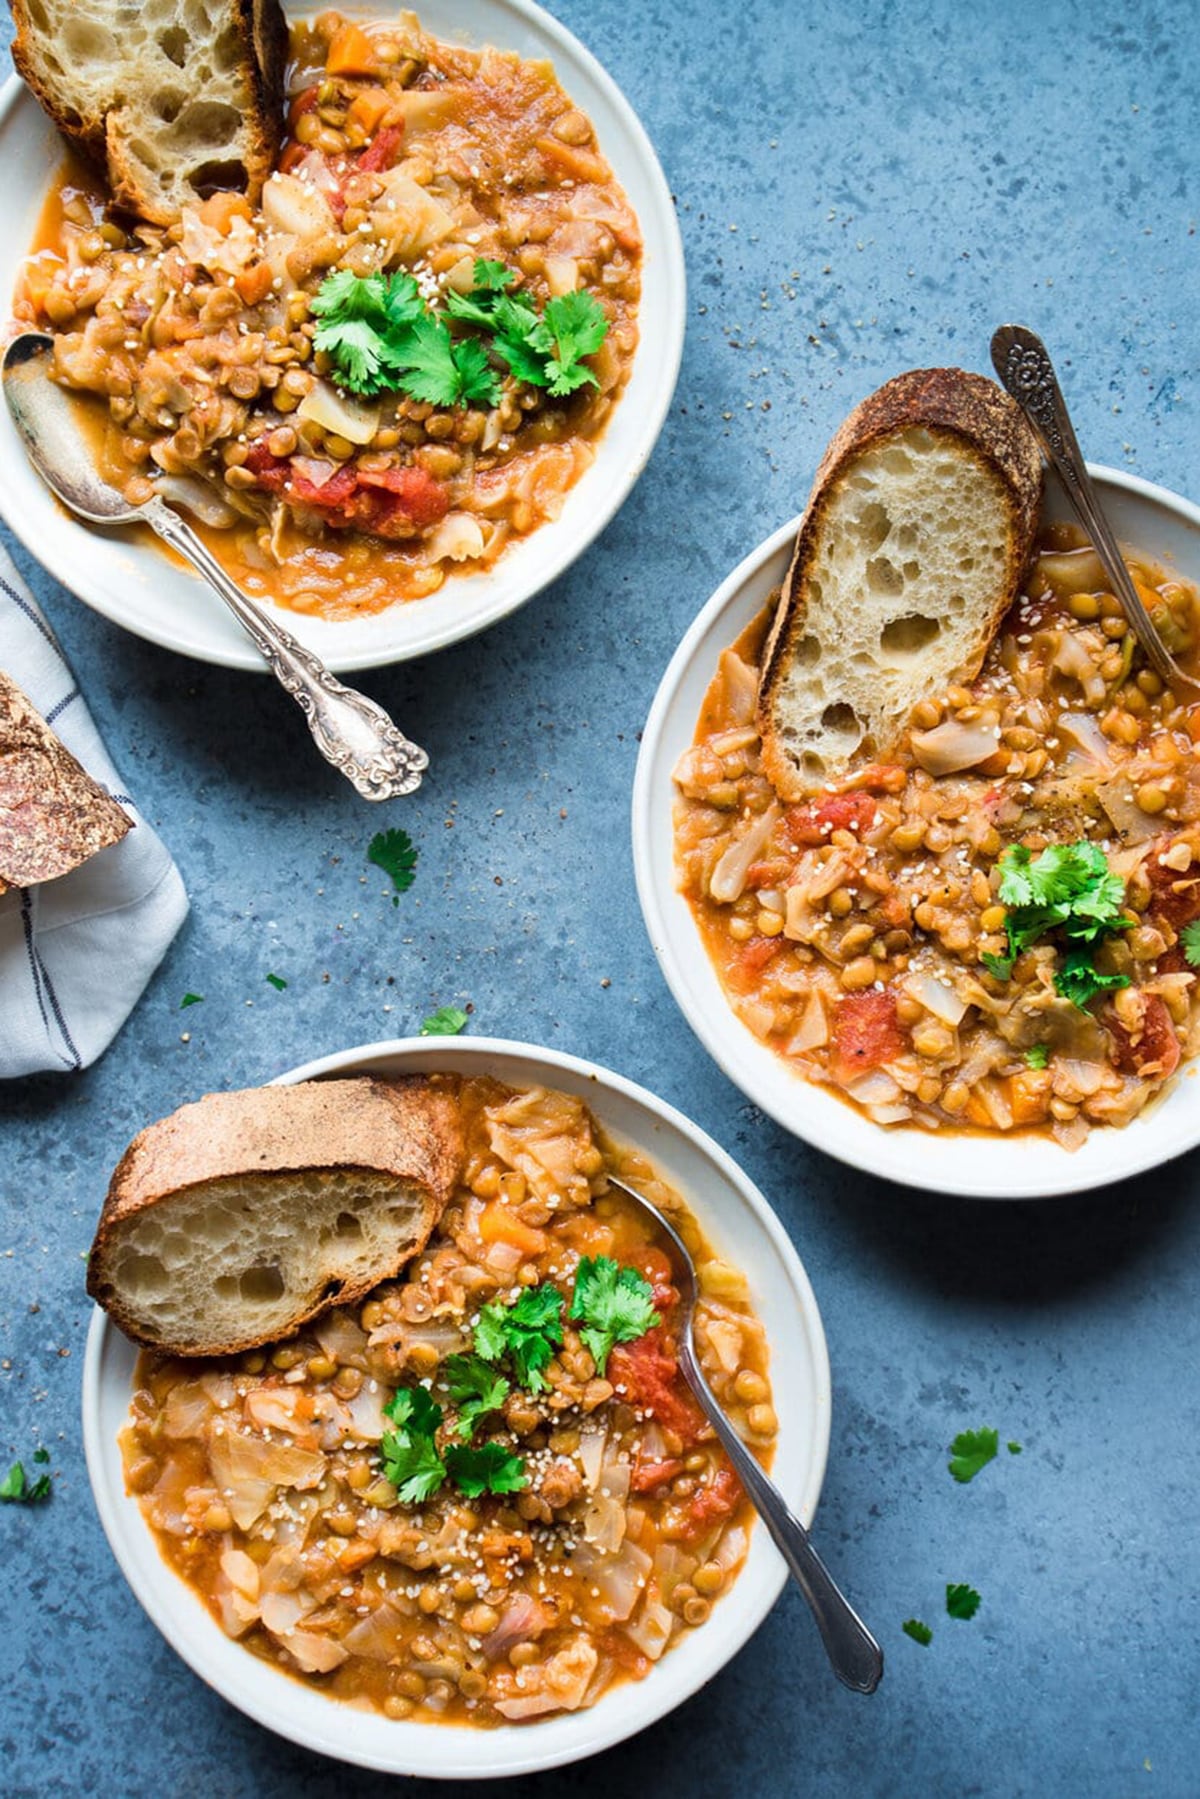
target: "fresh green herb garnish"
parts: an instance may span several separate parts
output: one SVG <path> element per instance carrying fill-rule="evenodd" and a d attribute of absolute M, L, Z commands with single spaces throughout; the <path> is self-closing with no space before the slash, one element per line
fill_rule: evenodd
<path fill-rule="evenodd" d="M 468 1021 L 468 1014 L 459 1008 L 444 1006 L 425 1018 L 421 1024 L 419 1034 L 423 1036 L 452 1035 L 461 1033 Z"/>
<path fill-rule="evenodd" d="M 51 1478 L 48 1472 L 43 1472 L 32 1481 L 28 1479 L 23 1464 L 19 1461 L 13 1463 L 7 1474 L 0 1482 L 0 1502 L 35 1504 L 44 1502 L 50 1498 L 52 1490 Z M 43 1447 L 34 1452 L 34 1462 L 45 1463 L 50 1459 L 48 1453 Z"/>
<path fill-rule="evenodd" d="M 266 980 L 275 990 L 282 991 L 286 989 L 288 985 L 287 980 L 273 973 L 267 973 Z"/>
<path fill-rule="evenodd" d="M 1022 1453 L 1023 1447 L 1019 1442 L 1013 1441 L 1007 1442 L 1007 1450 L 1012 1455 L 1017 1455 Z"/>
<path fill-rule="evenodd" d="M 433 1437 L 404 1431 L 399 1433 L 385 1433 L 380 1444 L 385 1476 L 396 1488 L 398 1497 L 402 1503 L 410 1505 L 420 1504 L 432 1496 L 444 1482 L 446 1470 Z"/>
<path fill-rule="evenodd" d="M 661 1321 L 653 1305 L 653 1288 L 637 1268 L 620 1265 L 607 1255 L 594 1258 L 584 1256 L 578 1265 L 569 1314 L 570 1319 L 581 1321 L 580 1337 L 593 1357 L 598 1375 L 604 1375 L 609 1353 L 615 1344 L 635 1340 Z"/>
<path fill-rule="evenodd" d="M 951 1445 L 951 1459 L 948 1464 L 948 1470 L 956 1481 L 965 1484 L 969 1482 L 998 1454 L 998 1431 L 992 1428 L 986 1427 L 975 1431 L 965 1431 L 956 1436 Z"/>
<path fill-rule="evenodd" d="M 524 1460 L 521 1456 L 507 1450 L 498 1441 L 488 1441 L 477 1449 L 454 1444 L 445 1451 L 446 1472 L 467 1498 L 475 1498 L 487 1491 L 498 1495 L 522 1490 L 528 1483 Z"/>
<path fill-rule="evenodd" d="M 1180 937 L 1184 957 L 1190 967 L 1200 967 L 1200 918 L 1185 924 Z"/>
<path fill-rule="evenodd" d="M 185 1009 L 199 1003 L 203 1003 L 203 996 L 194 993 L 188 992 L 183 997 L 180 1004 L 180 1009 Z"/>
<path fill-rule="evenodd" d="M 607 332 L 608 321 L 599 303 L 584 289 L 550 299 L 540 317 L 528 298 L 507 292 L 515 277 L 500 264 L 476 261 L 474 287 L 468 295 L 447 294 L 447 309 L 452 317 L 493 333 L 494 348 L 519 380 L 548 390 L 553 397 L 564 397 L 586 384 L 597 385 L 597 377 L 580 359 L 598 350 Z"/>
<path fill-rule="evenodd" d="M 1029 1068 L 1037 1070 L 1043 1070 L 1047 1067 L 1049 1058 L 1049 1046 L 1045 1043 L 1036 1043 L 1026 1050 L 1024 1058 Z"/>
<path fill-rule="evenodd" d="M 951 1618 L 967 1621 L 973 1618 L 977 1612 L 981 1603 L 980 1594 L 967 1584 L 947 1584 L 946 1593 L 946 1611 Z"/>
<path fill-rule="evenodd" d="M 902 1626 L 904 1633 L 922 1646 L 926 1646 L 932 1641 L 933 1631 L 927 1624 L 917 1619 L 913 1618 L 905 1621 Z"/>
<path fill-rule="evenodd" d="M 419 852 L 406 831 L 395 828 L 377 833 L 370 842 L 367 853 L 368 861 L 380 867 L 390 877 L 393 887 L 393 905 L 399 905 L 399 895 L 409 889 L 414 881 Z"/>
<path fill-rule="evenodd" d="M 562 1342 L 562 1297 L 551 1284 L 525 1289 L 511 1306 L 495 1301 L 483 1308 L 474 1330 L 474 1350 L 485 1362 L 494 1363 L 506 1357 L 510 1360 L 520 1385 L 534 1394 L 544 1391 L 548 1384 L 542 1372 Z"/>
<path fill-rule="evenodd" d="M 369 396 L 399 387 L 394 351 L 414 325 L 427 315 L 414 277 L 405 273 L 358 278 L 348 270 L 339 270 L 325 278 L 310 307 L 321 321 L 314 338 L 314 348 L 331 356 L 339 382 L 354 392 Z"/>
<path fill-rule="evenodd" d="M 1009 980 L 1016 957 L 1049 932 L 1059 931 L 1068 943 L 1055 979 L 1056 991 L 1082 1008 L 1099 992 L 1129 985 L 1128 975 L 1102 973 L 1094 967 L 1094 950 L 1105 937 L 1130 926 L 1123 914 L 1125 882 L 1110 870 L 1102 850 L 1092 842 L 1048 845 L 1035 859 L 1024 845 L 1009 846 L 1001 856 L 999 898 L 1008 909 L 1006 924 L 1008 951 L 1002 956 L 986 952 L 980 959 L 996 980 Z"/>
<path fill-rule="evenodd" d="M 450 1396 L 458 1409 L 457 1434 L 469 1439 L 481 1417 L 500 1409 L 511 1388 L 506 1377 L 496 1372 L 477 1354 L 456 1354 L 447 1358 L 441 1370 Z"/>
<path fill-rule="evenodd" d="M 444 1415 L 442 1408 L 433 1400 L 427 1388 L 419 1386 L 398 1388 L 384 1409 L 384 1414 L 405 1429 L 418 1434 L 433 1436 L 443 1423 Z"/>

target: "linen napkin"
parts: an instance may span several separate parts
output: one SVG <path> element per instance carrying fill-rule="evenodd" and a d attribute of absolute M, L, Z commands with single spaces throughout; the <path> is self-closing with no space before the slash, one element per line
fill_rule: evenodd
<path fill-rule="evenodd" d="M 135 820 L 135 829 L 67 874 L 28 889 L 13 888 L 0 896 L 0 1080 L 47 1070 L 73 1071 L 89 1065 L 104 1051 L 128 1016 L 187 914 L 188 904 L 182 880 L 168 850 L 136 810 L 108 756 L 57 641 L 4 548 L 0 544 L 0 666 L 19 685 L 78 761 Z"/>

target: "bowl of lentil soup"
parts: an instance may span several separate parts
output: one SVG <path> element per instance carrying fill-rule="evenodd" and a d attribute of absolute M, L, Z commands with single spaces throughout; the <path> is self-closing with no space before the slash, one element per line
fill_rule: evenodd
<path fill-rule="evenodd" d="M 1048 481 L 1038 553 L 1017 606 L 1002 626 L 971 692 L 931 695 L 915 709 L 912 734 L 887 765 L 784 815 L 755 774 L 754 667 L 770 603 L 784 576 L 799 520 L 782 527 L 738 567 L 699 614 L 663 678 L 644 734 L 633 798 L 634 857 L 643 915 L 664 974 L 688 1020 L 731 1080 L 790 1131 L 852 1165 L 914 1186 L 976 1197 L 1035 1197 L 1101 1186 L 1176 1156 L 1200 1141 L 1192 1081 L 1200 1036 L 1187 930 L 1200 911 L 1200 882 L 1192 880 L 1200 725 L 1193 695 L 1166 695 L 1141 660 L 1055 480 Z M 1200 569 L 1200 508 L 1122 471 L 1091 468 L 1133 571 L 1176 632 L 1181 655 L 1195 657 Z M 1071 899 L 1040 917 L 1018 887 L 1014 850 L 1037 872 L 1045 848 L 1066 861 L 1087 909 L 1101 894 L 1102 927 L 1072 939 Z M 722 856 L 739 844 L 750 858 L 734 901 L 714 902 L 710 885 Z M 942 770 L 942 751 L 971 752 L 967 732 L 992 731 L 995 761 Z M 747 816 L 763 837 L 759 849 L 741 840 Z"/>
<path fill-rule="evenodd" d="M 290 136 L 257 215 L 242 217 L 236 196 L 185 212 L 186 246 L 103 211 L 103 197 L 78 166 L 63 172 L 63 145 L 31 96 L 14 77 L 0 99 L 0 142 L 16 195 L 0 237 L 0 276 L 23 319 L 52 329 L 100 460 L 120 484 L 161 468 L 170 480 L 203 481 L 210 521 L 199 526 L 220 561 L 336 669 L 366 668 L 422 654 L 486 628 L 559 577 L 610 519 L 647 462 L 670 401 L 683 340 L 683 253 L 668 190 L 651 146 L 630 106 L 593 56 L 531 0 L 433 0 L 417 21 L 393 8 L 350 9 L 336 31 L 315 5 L 288 6 L 294 46 Z M 260 668 L 258 654 L 196 581 L 141 532 L 96 533 L 65 517 L 36 479 L 7 417 L 0 419 L 0 500 L 9 524 L 58 579 L 106 616 L 152 641 L 229 667 Z M 464 391 L 435 405 L 413 370 L 388 376 L 384 391 L 348 390 L 354 368 L 310 341 L 339 315 L 311 310 L 335 273 L 418 284 L 411 309 L 419 329 L 475 359 L 443 374 Z M 497 347 L 511 340 L 480 317 L 448 320 L 450 303 L 494 304 L 474 287 L 476 269 L 497 266 L 528 322 L 548 319 L 550 305 L 587 306 L 605 326 L 602 342 L 579 336 L 570 392 L 555 397 L 526 357 L 520 380 Z M 351 55 L 360 24 L 385 48 L 415 49 L 398 62 Z M 165 316 L 203 301 L 197 319 L 179 317 L 180 344 L 158 346 Z M 146 312 L 146 323 L 107 348 L 98 338 Z"/>
<path fill-rule="evenodd" d="M 461 1084 L 469 1151 L 457 1213 L 419 1261 L 349 1317 L 331 1313 L 318 1336 L 226 1364 L 147 1364 L 99 1311 L 92 1321 L 84 1378 L 84 1434 L 93 1493 L 111 1546 L 136 1596 L 185 1661 L 230 1701 L 281 1735 L 341 1759 L 393 1772 L 479 1778 L 559 1765 L 607 1747 L 658 1719 L 712 1677 L 760 1624 L 785 1582 L 782 1561 L 729 1487 L 707 1438 L 697 1433 L 670 1370 L 670 1298 L 654 1248 L 603 1187 L 603 1168 L 621 1169 L 684 1224 L 706 1273 L 701 1356 L 796 1512 L 810 1522 L 821 1489 L 829 1437 L 829 1374 L 821 1320 L 805 1273 L 782 1227 L 744 1173 L 694 1125 L 645 1091 L 588 1062 L 520 1044 L 460 1039 L 376 1045 L 321 1059 L 282 1078 L 435 1072 Z M 441 1454 L 457 1433 L 442 1373 L 414 1365 L 460 1350 L 464 1322 L 522 1280 L 492 1223 L 498 1202 L 518 1214 L 526 1276 L 552 1273 L 566 1302 L 579 1251 L 642 1269 L 662 1323 L 608 1351 L 605 1380 L 581 1361 L 569 1304 L 548 1390 L 530 1397 L 517 1361 L 500 1362 L 512 1387 L 484 1437 L 531 1468 L 525 1488 L 482 1500 L 446 1488 L 417 1512 L 381 1489 L 370 1442 L 330 1452 L 321 1485 L 306 1484 L 259 1524 L 234 1492 L 201 1491 L 212 1475 L 198 1458 L 211 1395 L 241 1407 L 240 1442 L 312 1455 L 278 1407 L 340 1406 L 359 1419 L 415 1379 L 448 1409 Z M 319 1607 L 294 1569 L 275 1583 L 299 1525 L 289 1514 L 324 1510 L 339 1490 L 323 1541 L 349 1572 L 330 1570 Z M 261 1607 L 309 1661 L 331 1665 L 308 1675 L 261 1640 Z M 354 1633 L 344 1660 L 314 1638 Z M 568 1235 L 547 1264 L 530 1268 L 557 1230 Z M 466 1311 L 445 1285 L 449 1277 L 475 1291 Z M 568 1536 L 574 1575 L 553 1561 Z M 553 1169 L 552 1189 L 539 1199 L 540 1170 Z M 480 1255 L 461 1254 L 479 1224 Z M 578 1708 L 546 1703 L 546 1690 Z"/>

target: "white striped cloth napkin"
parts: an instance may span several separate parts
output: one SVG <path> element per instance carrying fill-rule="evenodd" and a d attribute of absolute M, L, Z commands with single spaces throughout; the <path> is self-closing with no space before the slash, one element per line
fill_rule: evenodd
<path fill-rule="evenodd" d="M 73 1071 L 91 1064 L 107 1047 L 128 1016 L 187 914 L 188 904 L 182 880 L 169 852 L 124 791 L 52 630 L 0 544 L 0 666 L 20 686 L 75 757 L 134 819 L 136 829 L 68 874 L 28 889 L 14 888 L 0 896 L 0 1080 L 48 1070 Z"/>

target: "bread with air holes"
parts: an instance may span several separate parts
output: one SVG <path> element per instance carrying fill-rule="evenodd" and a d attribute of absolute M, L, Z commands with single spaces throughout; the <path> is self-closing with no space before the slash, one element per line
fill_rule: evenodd
<path fill-rule="evenodd" d="M 208 1095 L 144 1130 L 127 1149 L 112 1178 L 89 1260 L 87 1290 L 134 1341 L 179 1356 L 228 1355 L 296 1334 L 306 1322 L 335 1305 L 356 1303 L 423 1249 L 457 1185 L 463 1162 L 462 1135 L 455 1098 L 435 1081 L 419 1076 L 394 1081 L 354 1078 Z"/>
<path fill-rule="evenodd" d="M 819 786 L 845 779 L 863 762 L 889 758 L 918 700 L 975 677 L 1001 619 L 1014 600 L 1033 549 L 1044 479 L 1038 446 L 1017 405 L 994 383 L 970 372 L 949 368 L 912 371 L 893 379 L 859 405 L 835 435 L 818 469 L 764 653 L 758 703 L 764 770 L 783 800 L 798 800 Z"/>
<path fill-rule="evenodd" d="M 288 30 L 278 0 L 9 0 L 16 28 L 12 60 L 38 100 L 66 137 L 106 171 L 115 200 L 144 219 L 164 226 L 177 220 L 183 206 L 218 188 L 238 188 L 255 204 L 279 150 Z"/>

